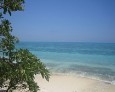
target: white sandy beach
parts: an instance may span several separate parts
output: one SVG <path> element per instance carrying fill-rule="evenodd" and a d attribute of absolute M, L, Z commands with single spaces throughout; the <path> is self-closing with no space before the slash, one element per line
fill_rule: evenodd
<path fill-rule="evenodd" d="M 40 87 L 40 91 L 37 92 L 115 92 L 115 85 L 110 84 L 105 82 L 100 81 L 91 79 L 78 76 L 73 76 L 67 75 L 69 76 L 63 75 L 52 75 L 49 82 L 48 82 L 40 77 L 39 75 L 36 75 L 35 81 L 37 82 Z"/>

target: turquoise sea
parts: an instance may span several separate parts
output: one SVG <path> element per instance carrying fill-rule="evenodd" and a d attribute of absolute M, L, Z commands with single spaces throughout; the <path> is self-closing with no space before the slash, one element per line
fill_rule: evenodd
<path fill-rule="evenodd" d="M 41 61 L 45 63 L 47 67 L 50 71 L 50 72 L 55 74 L 58 73 L 78 75 L 85 77 L 96 79 L 108 82 L 115 84 L 115 43 L 95 43 L 77 42 L 22 42 L 17 45 L 18 48 L 26 48 L 28 49 L 39 58 L 41 59 Z"/>

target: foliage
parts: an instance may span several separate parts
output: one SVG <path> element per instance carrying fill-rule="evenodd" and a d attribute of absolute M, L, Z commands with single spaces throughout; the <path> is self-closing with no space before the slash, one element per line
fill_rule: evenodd
<path fill-rule="evenodd" d="M 18 43 L 18 39 L 14 36 L 11 33 L 13 29 L 12 28 L 11 23 L 7 20 L 5 18 L 4 20 L 2 15 L 7 13 L 8 12 L 11 16 L 11 12 L 14 11 L 21 10 L 23 9 L 19 7 L 23 7 L 22 5 L 24 2 L 24 0 L 0 0 L 0 9 L 3 9 L 3 13 L 2 13 L 1 13 L 0 17 L 1 21 L 0 26 L 0 52 L 1 50 L 0 57 L 0 87 L 7 87 L 7 91 L 5 92 L 13 92 L 11 91 L 19 87 L 20 85 L 22 89 L 30 88 L 29 89 L 29 91 L 34 92 L 38 92 L 36 91 L 40 88 L 38 87 L 34 80 L 36 74 L 41 74 L 43 78 L 44 78 L 48 81 L 49 81 L 49 77 L 50 75 L 48 70 L 47 70 L 45 65 L 34 55 L 26 49 L 16 49 L 15 44 Z"/>
<path fill-rule="evenodd" d="M 24 0 L 0 0 L 0 9 L 3 9 L 3 13 L 6 14 L 8 12 L 11 16 L 11 12 L 14 11 L 19 11 L 17 10 L 22 11 L 23 9 Z"/>

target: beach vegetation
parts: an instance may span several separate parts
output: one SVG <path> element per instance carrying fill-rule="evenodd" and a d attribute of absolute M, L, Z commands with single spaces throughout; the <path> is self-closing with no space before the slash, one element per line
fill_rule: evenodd
<path fill-rule="evenodd" d="M 49 81 L 49 77 L 50 75 L 48 70 L 45 65 L 41 62 L 39 58 L 38 58 L 34 55 L 27 49 L 18 48 L 17 49 L 16 44 L 19 43 L 19 39 L 16 37 L 12 35 L 13 28 L 12 27 L 10 21 L 4 18 L 4 14 L 9 14 L 11 17 L 12 12 L 15 11 L 22 11 L 24 8 L 24 0 L 0 0 L 0 11 L 1 9 L 0 16 L 0 87 L 2 88 L 6 88 L 6 92 L 12 92 L 12 91 L 20 88 L 21 90 L 26 89 L 32 92 L 37 92 L 38 89 L 39 91 L 39 86 L 37 84 L 34 80 L 35 80 L 35 75 L 38 74 L 42 74 L 40 75 L 48 81 Z"/>

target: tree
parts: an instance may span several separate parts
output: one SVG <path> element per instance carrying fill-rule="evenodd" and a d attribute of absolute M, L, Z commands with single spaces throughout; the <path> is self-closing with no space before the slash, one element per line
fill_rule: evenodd
<path fill-rule="evenodd" d="M 43 78 L 44 78 L 48 81 L 49 81 L 49 77 L 50 75 L 48 70 L 47 70 L 45 65 L 34 55 L 26 49 L 16 49 L 15 44 L 19 42 L 17 38 L 11 34 L 12 30 L 13 30 L 10 22 L 9 21 L 9 20 L 3 18 L 3 14 L 9 13 L 10 16 L 12 11 L 21 11 L 23 10 L 24 0 L 0 0 L 0 10 L 2 10 L 4 11 L 0 13 L 0 21 L 1 19 L 0 26 L 0 53 L 1 51 L 0 58 L 0 87 L 7 87 L 7 88 L 6 92 L 12 92 L 15 88 L 16 90 L 19 86 L 23 89 L 24 89 L 28 88 L 30 92 L 38 92 L 36 91 L 40 88 L 38 87 L 34 80 L 36 74 L 41 74 Z"/>

